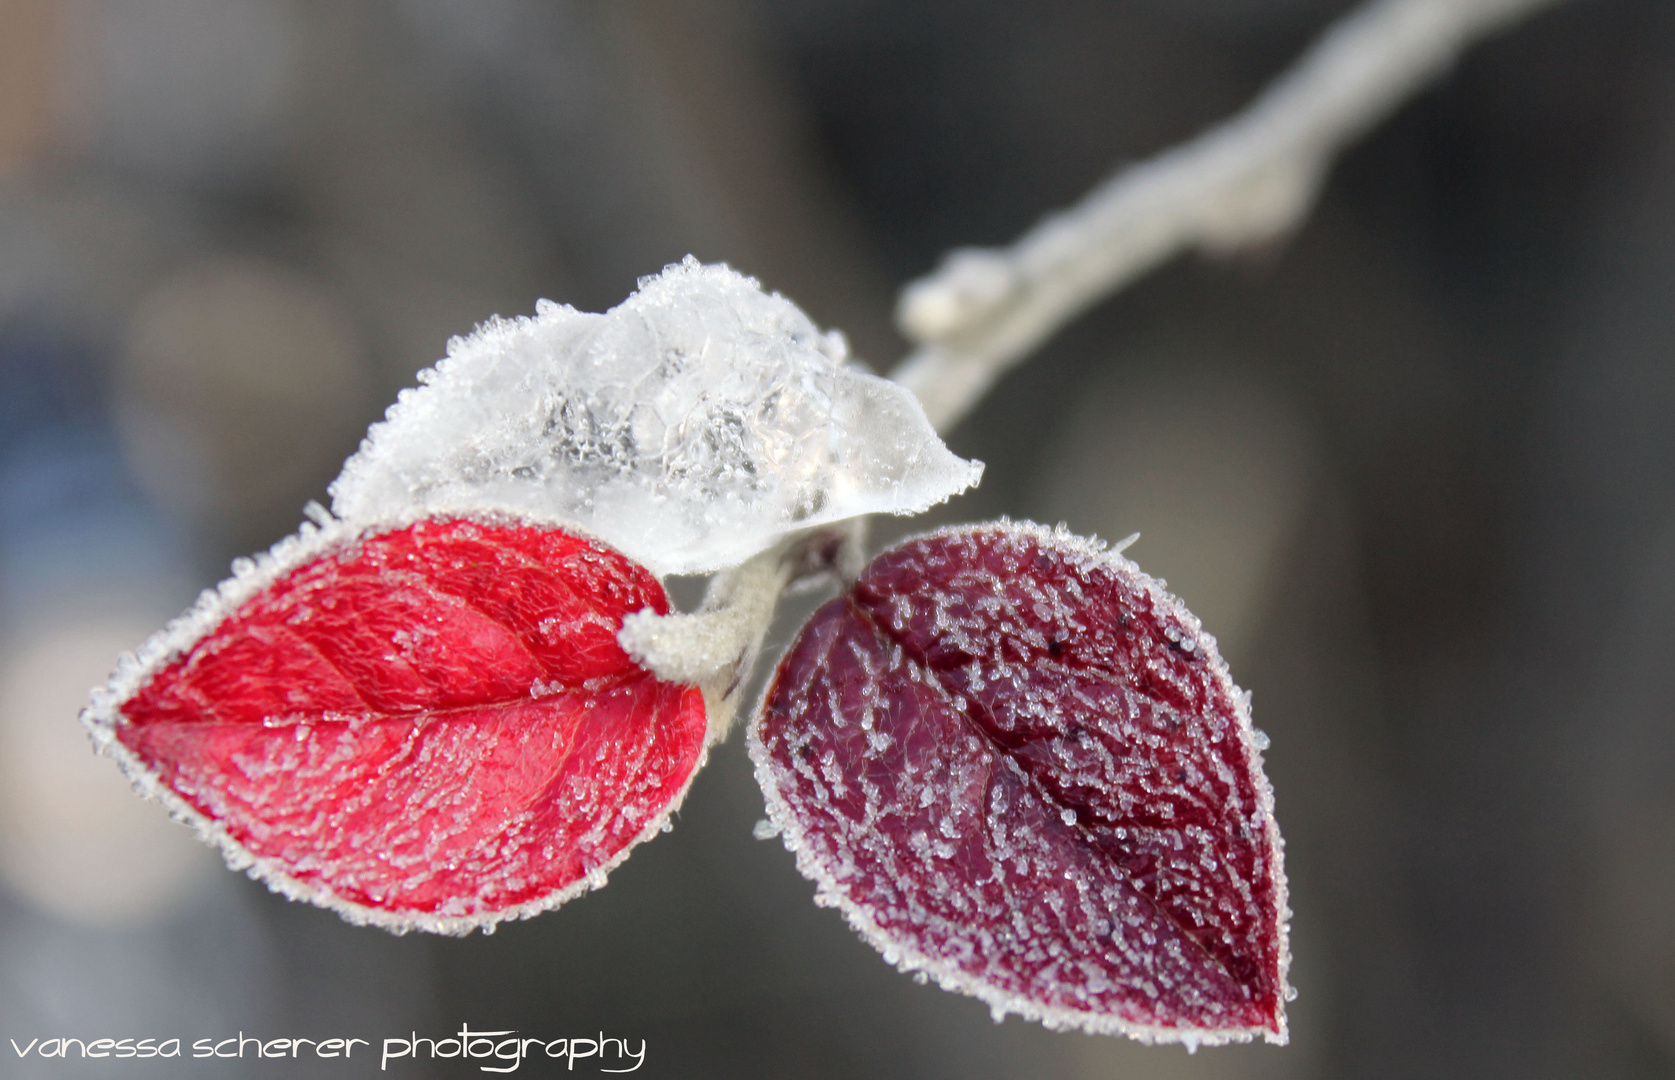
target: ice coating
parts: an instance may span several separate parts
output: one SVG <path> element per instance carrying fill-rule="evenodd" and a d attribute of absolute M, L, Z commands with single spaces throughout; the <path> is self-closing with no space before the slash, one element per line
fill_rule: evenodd
<path fill-rule="evenodd" d="M 709 572 L 740 563 L 791 530 L 869 513 L 915 514 L 978 482 L 982 465 L 957 458 L 940 442 L 912 393 L 849 365 L 841 335 L 823 335 L 795 305 L 723 265 L 705 266 L 691 257 L 641 281 L 639 291 L 603 316 L 542 300 L 533 318 L 492 319 L 472 335 L 450 341 L 448 357 L 420 376 L 421 388 L 405 391 L 332 485 L 335 513 L 352 522 L 378 522 L 414 514 L 503 512 L 580 527 L 659 574 Z"/>
<path fill-rule="evenodd" d="M 771 820 L 824 904 L 834 905 L 891 962 L 988 1002 L 998 1017 L 1012 1011 L 1051 1025 L 1196 1045 L 1254 1038 L 1285 1042 L 1286 897 L 1279 836 L 1246 702 L 1195 618 L 1129 561 L 1064 533 L 1006 523 L 948 530 L 911 540 L 879 556 L 850 590 L 815 613 L 777 669 L 749 739 Z"/>
<path fill-rule="evenodd" d="M 235 577 L 125 663 L 83 718 L 136 782 L 222 847 L 229 860 L 288 894 L 334 908 L 354 922 L 455 933 L 537 913 L 600 884 L 633 845 L 663 827 L 701 761 L 706 723 L 700 691 L 659 680 L 633 663 L 615 641 L 626 612 L 669 609 L 656 578 L 613 551 L 564 532 L 503 521 L 449 520 L 362 535 L 339 523 L 310 527 L 259 563 L 242 559 Z"/>

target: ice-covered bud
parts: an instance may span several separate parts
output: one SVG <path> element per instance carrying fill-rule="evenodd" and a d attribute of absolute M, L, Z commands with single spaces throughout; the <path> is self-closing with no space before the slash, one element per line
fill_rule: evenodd
<path fill-rule="evenodd" d="M 982 466 L 956 457 L 939 441 L 913 394 L 850 363 L 840 334 L 822 334 L 797 306 L 723 265 L 705 266 L 692 257 L 640 282 L 639 291 L 602 316 L 543 301 L 534 316 L 491 320 L 472 335 L 451 341 L 448 354 L 373 427 L 332 488 L 335 512 L 349 522 L 374 522 L 417 515 L 501 513 L 582 528 L 659 574 L 709 572 L 738 564 L 792 530 L 871 513 L 915 514 L 978 482 Z"/>

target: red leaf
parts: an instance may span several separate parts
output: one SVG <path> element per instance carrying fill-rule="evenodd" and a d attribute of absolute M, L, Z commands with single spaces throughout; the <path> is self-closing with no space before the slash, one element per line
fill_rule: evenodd
<path fill-rule="evenodd" d="M 1064 1027 L 1198 1045 L 1263 1036 L 1285 1042 L 1286 903 L 1280 841 L 1245 699 L 1195 618 L 1129 561 L 1062 533 L 1004 523 L 950 530 L 910 540 L 878 557 L 851 589 L 816 612 L 780 663 L 750 738 L 770 813 L 807 877 L 889 961 L 989 1002 L 997 1018 L 1010 1011 Z"/>
<path fill-rule="evenodd" d="M 308 531 L 261 571 L 251 567 L 204 603 L 142 669 L 117 673 L 111 696 L 90 710 L 133 776 L 223 845 L 230 859 L 287 892 L 336 908 L 354 921 L 457 933 L 543 910 L 599 883 L 631 846 L 659 828 L 684 792 L 702 754 L 706 715 L 699 690 L 660 681 L 633 663 L 615 641 L 625 614 L 648 608 L 667 613 L 666 593 L 651 574 L 614 552 L 561 531 L 458 520 L 421 523 L 370 537 Z"/>

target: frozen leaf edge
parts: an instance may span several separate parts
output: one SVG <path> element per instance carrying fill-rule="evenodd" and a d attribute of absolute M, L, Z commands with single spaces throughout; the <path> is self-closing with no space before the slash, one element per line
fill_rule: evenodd
<path fill-rule="evenodd" d="M 862 905 L 849 899 L 838 882 L 803 840 L 804 832 L 778 787 L 771 761 L 759 734 L 765 705 L 779 675 L 778 664 L 763 689 L 746 732 L 746 743 L 769 820 L 802 875 L 816 885 L 815 904 L 838 909 L 854 931 L 903 973 L 923 974 L 943 989 L 979 999 L 988 1005 L 996 1024 L 1010 1014 L 1040 1023 L 1051 1031 L 1080 1030 L 1092 1034 L 1123 1035 L 1148 1045 L 1178 1043 L 1189 1048 L 1251 1042 L 1259 1035 L 1270 1044 L 1285 1045 L 1290 1041 L 1285 1005 L 1296 996 L 1288 980 L 1290 966 L 1288 882 L 1284 870 L 1284 844 L 1274 812 L 1274 796 L 1250 714 L 1249 694 L 1234 684 L 1224 659 L 1212 648 L 1212 676 L 1234 704 L 1239 737 L 1255 768 L 1253 778 L 1266 841 L 1274 852 L 1274 909 L 1278 939 L 1277 1031 L 1263 1026 L 1224 1029 L 1138 1024 L 1113 1015 L 1042 1004 L 998 988 L 889 934 Z M 955 525 L 906 537 L 886 551 L 920 541 L 961 536 L 977 528 L 1000 528 L 1037 539 L 1085 560 L 1084 564 L 1104 564 L 1135 575 L 1159 608 L 1170 611 L 1200 637 L 1215 640 L 1203 631 L 1199 619 L 1122 552 L 1132 537 L 1113 548 L 1097 538 L 1081 537 L 1060 525 L 1054 528 L 1003 518 L 988 523 Z"/>
<path fill-rule="evenodd" d="M 545 896 L 484 915 L 460 916 L 389 912 L 347 899 L 330 888 L 301 881 L 287 872 L 282 860 L 255 854 L 231 835 L 221 822 L 202 812 L 168 786 L 115 734 L 119 709 L 172 662 L 213 631 L 242 606 L 285 575 L 339 547 L 436 517 L 422 510 L 373 523 L 343 521 L 311 503 L 308 522 L 261 554 L 234 560 L 232 576 L 202 591 L 193 605 L 132 651 L 119 656 L 117 667 L 104 686 L 93 688 L 90 703 L 78 715 L 98 754 L 115 760 L 137 794 L 164 806 L 172 819 L 193 829 L 198 839 L 218 850 L 231 870 L 242 872 L 282 896 L 333 911 L 351 925 L 376 927 L 401 935 L 416 930 L 447 936 L 464 936 L 477 929 L 490 934 L 498 924 L 531 918 L 605 885 L 609 876 L 636 847 L 662 832 L 680 808 L 696 776 L 707 763 L 710 741 L 705 738 L 691 772 L 666 807 L 614 856 L 582 878 Z M 448 520 L 561 528 L 594 545 L 616 549 L 574 526 L 509 513 L 448 514 Z"/>

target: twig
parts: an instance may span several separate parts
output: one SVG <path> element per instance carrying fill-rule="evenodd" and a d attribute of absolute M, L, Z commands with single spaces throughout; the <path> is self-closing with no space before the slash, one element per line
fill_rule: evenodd
<path fill-rule="evenodd" d="M 1336 154 L 1441 72 L 1472 42 L 1556 0 L 1375 0 L 1334 24 L 1305 55 L 1242 113 L 1177 147 L 1115 175 L 1071 209 L 1049 216 L 1007 249 L 961 249 L 950 254 L 937 272 L 906 286 L 896 313 L 903 332 L 922 344 L 891 375 L 918 396 L 939 432 L 954 427 L 997 379 L 1076 315 L 1182 251 L 1198 248 L 1217 254 L 1275 238 L 1295 226 L 1308 211 Z"/>
<path fill-rule="evenodd" d="M 1449 65 L 1474 40 L 1556 0 L 1375 0 L 1337 23 L 1242 114 L 1101 184 L 1076 207 L 1049 217 L 1005 250 L 962 249 L 951 254 L 938 272 L 906 287 L 897 316 L 907 334 L 924 343 L 897 368 L 892 378 L 916 393 L 939 432 L 955 426 L 1002 374 L 1084 309 L 1183 250 L 1196 247 L 1219 253 L 1273 238 L 1294 226 L 1308 210 L 1335 154 Z M 619 638 L 630 653 L 666 679 L 701 685 L 712 704 L 711 742 L 723 738 L 782 591 L 803 574 L 847 563 L 859 549 L 853 534 L 811 565 L 809 551 L 844 534 L 841 525 L 786 541 L 733 569 L 714 575 L 702 609 L 689 615 L 632 615 Z"/>

